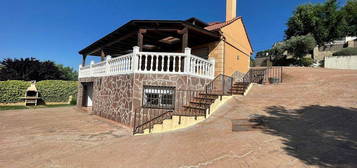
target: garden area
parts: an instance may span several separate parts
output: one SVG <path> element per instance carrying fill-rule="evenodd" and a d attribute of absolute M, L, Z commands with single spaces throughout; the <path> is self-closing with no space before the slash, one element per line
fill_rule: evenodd
<path fill-rule="evenodd" d="M 76 97 L 78 84 L 77 79 L 77 72 L 72 69 L 73 68 L 63 66 L 50 61 L 40 61 L 34 58 L 26 58 L 24 59 L 4 59 L 0 64 L 0 110 L 29 109 L 44 108 L 57 107 L 72 106 L 76 104 Z M 24 101 L 27 89 L 31 86 L 33 82 L 38 93 L 36 106 L 26 106 Z"/>
<path fill-rule="evenodd" d="M 76 104 L 77 82 L 75 81 L 50 80 L 41 81 L 36 83 L 36 86 L 38 90 L 40 99 L 39 105 L 35 107 L 29 106 L 25 106 L 22 97 L 24 97 L 27 88 L 30 86 L 31 82 L 27 81 L 13 80 L 6 81 L 0 81 L 0 110 L 21 109 L 35 108 L 52 107 L 56 107 L 67 106 Z"/>

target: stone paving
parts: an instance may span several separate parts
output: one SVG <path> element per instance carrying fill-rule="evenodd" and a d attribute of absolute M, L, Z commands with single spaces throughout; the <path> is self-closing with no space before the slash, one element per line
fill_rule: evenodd
<path fill-rule="evenodd" d="M 0 167 L 18 167 L 93 168 L 103 167 L 108 168 L 148 167 L 159 168 L 169 168 L 252 167 L 273 168 L 300 167 L 344 167 L 348 168 L 357 167 L 357 93 L 357 71 L 349 70 L 333 70 L 317 68 L 284 68 L 284 83 L 279 85 L 255 85 L 247 96 L 236 96 L 230 100 L 208 119 L 194 126 L 182 130 L 166 133 L 141 136 L 131 136 L 129 130 L 112 122 L 68 108 L 6 111 L 0 111 Z M 264 129 L 250 131 L 232 132 L 232 120 L 247 118 L 252 115 L 258 115 L 265 123 Z"/>

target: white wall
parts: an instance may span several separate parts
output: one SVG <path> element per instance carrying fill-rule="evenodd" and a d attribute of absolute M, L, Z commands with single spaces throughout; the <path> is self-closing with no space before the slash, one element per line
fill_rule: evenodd
<path fill-rule="evenodd" d="M 331 56 L 325 57 L 325 68 L 340 69 L 357 69 L 357 55 L 353 56 Z"/>

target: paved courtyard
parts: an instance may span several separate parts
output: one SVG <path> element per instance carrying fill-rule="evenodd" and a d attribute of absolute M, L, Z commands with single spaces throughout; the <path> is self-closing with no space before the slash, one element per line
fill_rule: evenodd
<path fill-rule="evenodd" d="M 78 111 L 71 107 L 61 108 L 28 110 L 0 111 L 0 167 L 13 168 L 21 167 L 60 168 L 117 168 L 140 167 L 168 168 L 249 167 L 276 168 L 297 167 L 336 167 L 353 168 L 357 166 L 357 71 L 347 70 L 332 70 L 316 68 L 284 68 L 284 83 L 279 85 L 255 85 L 247 96 L 236 96 L 230 100 L 207 120 L 189 128 L 167 133 L 142 136 L 132 136 L 130 130 L 110 121 Z M 238 132 L 232 132 L 232 120 L 249 118 L 252 114 L 259 115 L 265 122 L 265 128 L 261 130 Z"/>

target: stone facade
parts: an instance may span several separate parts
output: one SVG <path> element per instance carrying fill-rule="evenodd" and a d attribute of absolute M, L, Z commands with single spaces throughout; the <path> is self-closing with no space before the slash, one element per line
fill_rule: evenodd
<path fill-rule="evenodd" d="M 162 74 L 135 74 L 134 76 L 133 99 L 133 107 L 139 108 L 142 104 L 142 99 L 143 87 L 144 85 L 157 86 L 171 86 L 176 87 L 176 91 L 195 90 L 203 90 L 204 86 L 205 86 L 212 80 L 186 75 L 182 75 Z M 175 100 L 178 100 L 177 96 Z"/>
<path fill-rule="evenodd" d="M 93 84 L 93 105 L 92 110 L 94 114 L 102 117 L 116 121 L 127 126 L 131 126 L 131 120 L 133 107 L 132 106 L 132 99 L 133 77 L 132 73 L 127 75 L 120 75 L 112 76 L 97 78 L 96 79 Z"/>
<path fill-rule="evenodd" d="M 142 104 L 143 88 L 144 85 L 157 86 L 172 86 L 176 87 L 176 90 L 201 90 L 212 80 L 208 79 L 200 78 L 188 75 L 160 74 L 129 74 L 125 75 L 121 75 L 93 78 L 86 78 L 80 79 L 81 84 L 78 86 L 77 106 L 81 107 L 83 100 L 83 86 L 85 82 L 93 82 L 93 98 L 92 113 L 99 116 L 115 121 L 132 128 L 135 108 L 136 109 L 140 108 Z"/>

